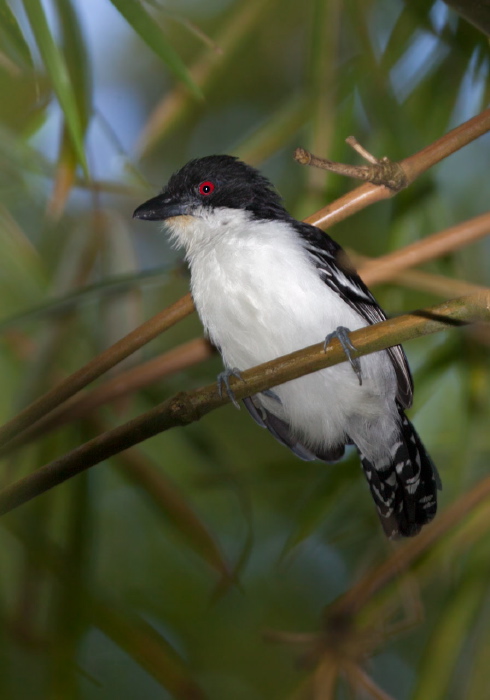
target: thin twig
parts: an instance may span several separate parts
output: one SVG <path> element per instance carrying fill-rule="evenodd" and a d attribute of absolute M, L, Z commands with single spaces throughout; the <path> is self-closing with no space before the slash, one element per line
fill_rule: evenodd
<path fill-rule="evenodd" d="M 319 665 L 311 679 L 311 692 L 307 696 L 308 700 L 334 700 L 335 696 L 335 691 L 338 679 L 340 669 L 336 657 L 328 655 Z"/>
<path fill-rule="evenodd" d="M 366 160 L 372 164 L 376 164 L 381 161 L 377 158 L 361 145 L 354 136 L 348 136 L 345 141 L 349 145 Z"/>
<path fill-rule="evenodd" d="M 490 109 L 488 109 L 449 132 L 429 146 L 399 162 L 404 171 L 408 184 L 412 183 L 415 179 L 434 165 L 490 130 Z M 367 183 L 353 190 L 305 220 L 305 221 L 325 230 L 331 226 L 376 202 L 392 197 L 397 193 L 388 188 Z"/>
<path fill-rule="evenodd" d="M 357 664 L 350 664 L 344 672 L 351 677 L 354 685 L 359 687 L 366 691 L 369 696 L 373 700 L 394 700 L 394 698 L 381 689 L 367 673 Z"/>
<path fill-rule="evenodd" d="M 385 157 L 379 160 L 370 154 L 368 158 L 369 164 L 361 166 L 336 162 L 312 154 L 308 151 L 302 148 L 297 148 L 294 153 L 294 159 L 301 164 L 308 165 L 326 170 L 345 176 L 356 179 L 360 179 L 375 185 L 380 185 L 390 189 L 394 194 L 408 186 L 408 181 L 401 164 L 390 160 Z M 356 143 L 356 150 L 362 149 L 363 154 L 368 152 Z"/>
<path fill-rule="evenodd" d="M 216 382 L 200 389 L 189 392 L 182 392 L 125 424 L 98 436 L 20 480 L 0 492 L 0 514 L 5 513 L 81 472 L 121 451 L 170 428 L 189 424 L 229 401 L 228 395 L 219 396 Z M 416 337 L 435 332 L 453 326 L 490 318 L 490 294 L 484 293 L 447 302 L 427 310 L 419 311 L 354 331 L 350 336 L 357 350 L 351 354 L 356 357 L 392 346 Z M 315 371 L 345 361 L 345 356 L 339 342 L 335 340 L 324 350 L 323 342 L 243 372 L 243 381 L 231 379 L 231 387 L 238 400 Z"/>

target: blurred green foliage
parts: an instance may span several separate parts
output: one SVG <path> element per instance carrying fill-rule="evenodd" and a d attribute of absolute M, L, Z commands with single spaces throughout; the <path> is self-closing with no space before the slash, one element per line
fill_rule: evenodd
<path fill-rule="evenodd" d="M 337 161 L 358 162 L 343 140 L 352 132 L 370 152 L 401 160 L 479 111 L 488 101 L 488 41 L 441 2 L 306 0 L 220 0 L 173 2 L 130 0 L 0 0 L 0 357 L 2 422 L 91 357 L 187 291 L 187 278 L 159 229 L 131 222 L 131 212 L 189 158 L 217 152 L 235 153 L 270 175 L 295 216 L 306 216 L 352 187 L 351 182 L 294 164 L 290 154 L 299 145 Z M 308 685 L 312 672 L 299 645 L 266 641 L 263 631 L 319 632 L 324 608 L 389 552 L 355 455 L 334 466 L 301 463 L 244 415 L 229 406 L 182 430 L 168 432 L 95 468 L 3 518 L 0 524 L 0 698 L 200 698 L 244 700 L 331 697 Z M 425 611 L 404 634 L 372 645 L 367 672 L 394 699 L 487 698 L 490 627 L 488 514 L 482 509 L 421 560 L 410 575 L 410 584 Z M 407 345 L 417 384 L 413 418 L 444 479 L 441 510 L 487 475 L 490 454 L 488 345 L 457 329 Z M 405 192 L 338 225 L 332 234 L 344 245 L 366 255 L 380 255 L 484 211 L 488 204 L 488 134 L 435 168 Z M 3 486 L 106 429 L 144 411 L 179 390 L 211 381 L 221 368 L 216 358 L 148 387 L 22 449 L 2 462 Z M 428 265 L 428 270 L 490 286 L 489 242 L 483 241 Z M 201 333 L 199 322 L 192 316 L 152 343 L 130 361 L 137 364 Z M 390 314 L 437 301 L 426 293 L 386 284 L 375 293 Z M 387 605 L 395 619 L 412 616 L 404 586 L 388 588 L 372 619 Z M 353 697 L 341 681 L 332 697 Z"/>

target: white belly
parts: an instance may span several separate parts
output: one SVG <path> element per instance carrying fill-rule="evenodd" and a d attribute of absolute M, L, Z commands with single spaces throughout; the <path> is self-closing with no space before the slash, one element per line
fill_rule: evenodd
<path fill-rule="evenodd" d="M 277 235 L 268 238 L 248 236 L 238 240 L 225 238 L 218 244 L 191 259 L 192 291 L 197 310 L 210 338 L 220 349 L 225 365 L 243 370 L 321 341 L 340 325 L 355 329 L 367 325 L 363 318 L 352 309 L 321 280 L 298 240 L 291 236 L 284 224 L 277 224 Z M 356 441 L 365 439 L 365 420 L 377 422 L 388 443 L 396 427 L 392 417 L 396 387 L 394 370 L 385 353 L 376 353 L 362 358 L 363 385 L 359 385 L 357 377 L 347 362 L 286 383 L 274 389 L 283 405 L 266 398 L 267 408 L 287 421 L 298 436 L 310 446 L 326 446 L 338 444 L 349 435 L 368 456 L 384 452 L 384 447 L 377 445 L 361 445 Z M 361 431 L 361 438 L 352 434 Z"/>

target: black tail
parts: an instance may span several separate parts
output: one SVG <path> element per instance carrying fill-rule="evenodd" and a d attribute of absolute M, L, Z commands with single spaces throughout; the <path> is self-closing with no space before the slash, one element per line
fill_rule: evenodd
<path fill-rule="evenodd" d="M 361 460 L 384 531 L 392 539 L 402 536 L 415 536 L 423 526 L 433 519 L 437 510 L 437 490 L 442 488 L 438 473 L 413 426 L 404 414 L 403 409 L 399 406 L 400 420 L 400 434 L 391 451 L 391 460 L 388 464 L 376 465 L 360 454 Z"/>

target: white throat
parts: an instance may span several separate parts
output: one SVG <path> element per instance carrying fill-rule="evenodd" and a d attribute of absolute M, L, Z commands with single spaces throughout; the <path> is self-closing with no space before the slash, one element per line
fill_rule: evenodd
<path fill-rule="evenodd" d="M 218 208 L 210 209 L 206 207 L 199 207 L 194 210 L 192 214 L 174 217 L 166 220 L 164 225 L 170 233 L 170 238 L 174 246 L 185 250 L 185 256 L 191 265 L 193 258 L 213 246 L 219 245 L 220 240 L 224 238 L 240 239 L 242 234 L 246 236 L 246 232 L 253 223 L 249 212 L 241 209 L 225 208 Z"/>

